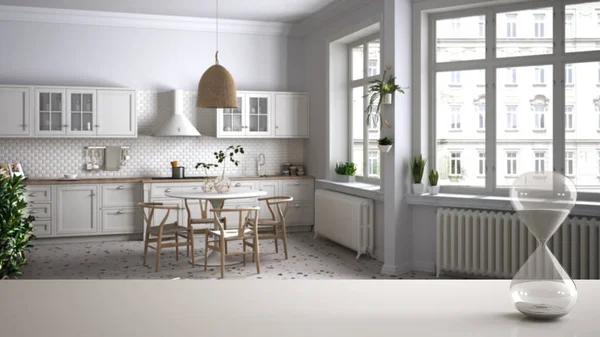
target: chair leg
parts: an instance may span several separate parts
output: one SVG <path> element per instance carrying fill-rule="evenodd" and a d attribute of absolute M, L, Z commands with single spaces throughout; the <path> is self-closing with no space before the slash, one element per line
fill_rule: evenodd
<path fill-rule="evenodd" d="M 246 239 L 245 239 L 241 242 L 243 242 L 243 252 L 246 253 Z M 243 266 L 246 266 L 246 254 L 243 254 Z"/>
<path fill-rule="evenodd" d="M 221 278 L 224 278 L 224 274 L 225 258 L 226 255 L 225 250 L 225 242 L 224 237 L 221 236 L 219 245 L 221 256 Z"/>
<path fill-rule="evenodd" d="M 158 238 L 157 242 L 156 257 L 156 267 L 155 269 L 157 273 L 159 270 L 160 258 L 162 239 L 162 235 L 159 235 Z"/>
<path fill-rule="evenodd" d="M 186 247 L 186 257 L 189 257 L 190 251 L 189 241 L 188 240 L 188 245 Z M 188 237 L 189 239 L 190 231 L 190 226 L 188 226 Z"/>
<path fill-rule="evenodd" d="M 188 239 L 186 247 L 187 247 L 189 253 L 191 249 L 191 254 L 192 268 L 196 267 L 195 266 L 194 249 L 194 244 L 193 229 L 190 229 L 188 232 Z"/>
<path fill-rule="evenodd" d="M 256 235 L 254 238 L 254 252 L 253 257 L 254 255 L 256 259 L 256 263 L 257 273 L 260 274 L 260 266 L 259 249 L 259 245 L 258 238 Z"/>
<path fill-rule="evenodd" d="M 277 226 L 274 227 L 275 239 L 274 238 L 275 246 L 275 252 L 278 253 L 278 237 L 277 239 L 278 235 Z"/>
<path fill-rule="evenodd" d="M 207 267 L 208 253 L 209 233 L 207 232 L 206 231 L 205 240 L 205 244 L 204 261 L 204 271 L 207 271 Z"/>
<path fill-rule="evenodd" d="M 178 240 L 179 234 L 177 233 L 175 233 L 175 243 L 176 257 L 176 261 L 180 260 L 179 259 L 179 245 Z"/>
<path fill-rule="evenodd" d="M 282 236 L 284 248 L 285 257 L 286 261 L 288 259 L 288 255 L 287 238 L 287 234 L 285 226 L 282 226 Z"/>
<path fill-rule="evenodd" d="M 146 235 L 144 246 L 144 249 L 143 264 L 145 267 L 147 264 L 147 256 L 149 241 L 149 239 L 150 237 L 148 232 Z"/>

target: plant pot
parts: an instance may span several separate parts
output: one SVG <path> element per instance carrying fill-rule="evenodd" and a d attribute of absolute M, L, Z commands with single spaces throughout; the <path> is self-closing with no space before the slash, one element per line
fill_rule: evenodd
<path fill-rule="evenodd" d="M 440 187 L 441 186 L 437 185 L 435 186 L 431 186 L 429 187 L 430 195 L 437 195 L 439 193 Z"/>
<path fill-rule="evenodd" d="M 379 148 L 382 153 L 388 153 L 391 149 L 394 146 L 392 145 L 378 145 Z"/>
<path fill-rule="evenodd" d="M 392 104 L 392 99 L 393 95 L 391 93 L 388 93 L 384 94 L 383 100 L 383 104 L 390 105 L 388 104 Z"/>
<path fill-rule="evenodd" d="M 424 193 L 424 185 L 421 183 L 413 183 L 413 194 L 418 195 L 420 195 Z"/>
<path fill-rule="evenodd" d="M 215 190 L 219 193 L 226 193 L 230 192 L 231 188 L 231 181 L 226 177 L 220 177 L 215 180 L 214 185 Z"/>
<path fill-rule="evenodd" d="M 336 181 L 340 182 L 344 182 L 348 183 L 357 181 L 355 176 L 344 175 L 336 174 Z"/>

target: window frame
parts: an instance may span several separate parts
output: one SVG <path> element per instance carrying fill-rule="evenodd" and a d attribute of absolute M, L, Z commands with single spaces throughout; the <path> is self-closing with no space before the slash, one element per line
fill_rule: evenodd
<path fill-rule="evenodd" d="M 552 100 L 548 106 L 552 113 L 547 116 L 553 122 L 545 121 L 545 126 L 550 126 L 554 143 L 550 150 L 552 161 L 547 163 L 549 170 L 565 174 L 565 156 L 566 140 L 565 123 L 566 77 L 565 64 L 596 62 L 600 59 L 600 51 L 566 52 L 565 34 L 566 30 L 565 18 L 567 11 L 566 6 L 576 4 L 593 2 L 589 0 L 535 0 L 529 2 L 502 4 L 430 14 L 428 25 L 429 32 L 428 53 L 428 79 L 430 84 L 428 88 L 428 125 L 429 136 L 428 155 L 430 165 L 437 168 L 436 103 L 436 93 L 437 87 L 436 74 L 440 72 L 461 71 L 481 69 L 486 71 L 486 124 L 485 147 L 487 168 L 485 187 L 442 185 L 441 193 L 469 194 L 499 196 L 508 196 L 510 190 L 506 187 L 499 187 L 497 183 L 499 176 L 497 172 L 498 161 L 505 158 L 497 155 L 497 144 L 496 115 L 501 112 L 496 105 L 496 80 L 498 68 L 514 68 L 530 66 L 552 66 L 551 73 L 552 81 L 546 83 L 552 90 Z M 497 27 L 496 13 L 513 14 L 519 11 L 542 9 L 540 8 L 552 8 L 553 15 L 546 17 L 553 36 L 544 38 L 552 40 L 554 47 L 551 54 L 506 57 L 500 58 L 496 56 L 496 35 L 500 41 L 504 38 L 504 33 L 508 33 L 508 20 L 504 27 Z M 486 16 L 485 37 L 486 54 L 484 59 L 462 61 L 436 62 L 436 21 L 472 16 Z M 600 201 L 600 193 L 579 192 L 579 200 Z M 506 37 L 510 39 L 518 37 L 517 27 L 511 27 L 515 34 Z M 576 28 L 576 19 L 573 15 L 572 25 L 573 33 Z M 518 14 L 517 19 L 511 22 L 516 26 L 518 21 Z M 598 173 L 600 178 L 600 167 Z"/>
<path fill-rule="evenodd" d="M 534 37 L 537 38 L 545 38 L 545 14 L 543 13 L 534 13 Z M 542 18 L 539 21 L 538 18 Z"/>
<path fill-rule="evenodd" d="M 576 149 L 566 149 L 565 154 L 565 176 L 572 178 L 576 176 L 575 171 L 576 173 L 576 166 L 575 168 L 576 162 Z M 572 170 L 570 173 L 568 167 L 569 169 L 568 161 L 572 162 L 571 166 Z M 566 154 L 572 154 L 571 158 Z"/>
<path fill-rule="evenodd" d="M 347 44 L 348 56 L 348 85 L 347 89 L 348 103 L 348 144 L 348 161 L 354 162 L 354 158 L 353 147 L 354 143 L 353 138 L 353 129 L 354 125 L 353 121 L 352 100 L 353 102 L 352 92 L 355 87 L 363 87 L 363 96 L 367 94 L 367 89 L 370 84 L 369 82 L 375 79 L 380 79 L 383 72 L 381 58 L 382 45 L 380 31 L 371 35 L 363 37 Z M 369 170 L 369 142 L 370 140 L 369 133 L 378 131 L 380 125 L 373 127 L 365 123 L 367 115 L 363 109 L 363 118 L 361 119 L 363 124 L 363 154 L 362 163 L 363 161 L 361 177 L 358 172 L 355 180 L 371 184 L 379 185 L 381 181 L 381 154 L 379 158 L 380 177 L 378 178 L 368 176 Z M 369 43 L 379 40 L 380 66 L 378 74 L 369 76 Z M 363 45 L 363 76 L 358 79 L 353 79 L 352 67 L 353 55 L 351 49 Z M 363 97 L 363 108 L 367 107 L 368 101 L 368 97 Z M 382 123 L 381 119 L 378 123 Z"/>

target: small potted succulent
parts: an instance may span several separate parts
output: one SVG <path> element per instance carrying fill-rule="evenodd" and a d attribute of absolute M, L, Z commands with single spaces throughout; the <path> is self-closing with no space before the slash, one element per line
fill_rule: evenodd
<path fill-rule="evenodd" d="M 336 175 L 336 180 L 342 182 L 355 182 L 355 175 L 357 170 L 356 165 L 352 162 L 344 162 L 342 163 L 336 163 L 335 171 Z"/>
<path fill-rule="evenodd" d="M 384 137 L 378 140 L 378 146 L 380 150 L 382 153 L 386 153 L 390 151 L 393 145 L 393 141 L 387 137 Z"/>
<path fill-rule="evenodd" d="M 426 161 L 422 157 L 422 155 L 413 157 L 411 165 L 411 169 L 413 180 L 413 194 L 424 194 L 424 185 L 422 184 L 422 180 L 424 172 L 425 166 Z"/>
<path fill-rule="evenodd" d="M 219 166 L 216 164 L 202 163 L 197 163 L 195 167 L 196 169 L 201 168 L 203 168 L 205 172 L 205 175 L 207 179 L 203 182 L 202 187 L 203 192 L 212 192 L 214 189 L 214 180 L 209 178 L 208 174 L 208 170 L 212 167 L 218 168 L 217 167 Z"/>
<path fill-rule="evenodd" d="M 428 178 L 429 178 L 429 185 L 430 195 L 436 195 L 439 193 L 440 187 L 438 184 L 439 174 L 436 170 L 432 169 L 433 170 L 430 170 Z"/>

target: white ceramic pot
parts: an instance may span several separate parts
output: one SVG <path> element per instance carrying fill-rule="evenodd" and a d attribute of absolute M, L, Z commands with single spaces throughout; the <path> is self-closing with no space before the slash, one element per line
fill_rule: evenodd
<path fill-rule="evenodd" d="M 420 195 L 424 193 L 424 185 L 421 183 L 417 183 L 419 184 L 413 184 L 413 193 L 416 195 Z"/>
<path fill-rule="evenodd" d="M 441 186 L 437 185 L 435 186 L 431 186 L 429 187 L 430 195 L 437 195 L 439 193 L 440 187 Z"/>
<path fill-rule="evenodd" d="M 391 149 L 394 146 L 392 145 L 378 145 L 379 148 L 382 153 L 388 153 Z"/>
<path fill-rule="evenodd" d="M 336 174 L 336 181 L 342 182 L 346 182 L 348 183 L 357 181 L 355 176 L 351 176 L 345 175 Z"/>
<path fill-rule="evenodd" d="M 384 94 L 383 103 L 384 104 L 392 104 L 392 94 L 390 93 L 386 93 L 388 94 Z"/>

